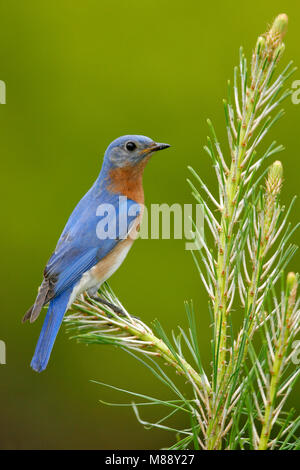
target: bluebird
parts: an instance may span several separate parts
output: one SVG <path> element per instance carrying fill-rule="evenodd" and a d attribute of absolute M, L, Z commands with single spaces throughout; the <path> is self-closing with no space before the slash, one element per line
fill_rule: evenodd
<path fill-rule="evenodd" d="M 113 141 L 107 148 L 100 173 L 94 184 L 76 206 L 70 217 L 46 266 L 43 279 L 34 304 L 23 317 L 23 323 L 27 320 L 34 322 L 40 314 L 42 308 L 49 303 L 48 309 L 30 366 L 37 372 L 45 371 L 57 335 L 65 313 L 77 297 L 85 291 L 92 297 L 118 311 L 116 307 L 105 300 L 97 297 L 98 288 L 120 267 L 133 243 L 135 237 L 130 236 L 131 230 L 137 230 L 141 222 L 144 197 L 142 179 L 145 166 L 153 153 L 169 147 L 169 144 L 157 143 L 148 137 L 137 135 L 126 135 Z M 103 232 L 110 233 L 108 237 L 102 236 Z M 104 226 L 110 229 L 105 231 Z"/>

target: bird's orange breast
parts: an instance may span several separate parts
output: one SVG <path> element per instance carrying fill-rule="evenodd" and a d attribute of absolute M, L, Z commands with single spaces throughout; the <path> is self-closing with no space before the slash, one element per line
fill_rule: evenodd
<path fill-rule="evenodd" d="M 133 166 L 128 166 L 116 168 L 111 169 L 109 173 L 109 181 L 107 189 L 112 192 L 124 195 L 129 199 L 136 201 L 137 203 L 144 204 L 144 194 L 142 181 L 144 169 L 149 159 L 150 158 L 145 157 L 141 162 Z"/>

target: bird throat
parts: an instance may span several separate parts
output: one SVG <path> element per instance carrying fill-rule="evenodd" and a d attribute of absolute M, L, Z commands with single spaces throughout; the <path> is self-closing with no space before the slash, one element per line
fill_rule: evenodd
<path fill-rule="evenodd" d="M 138 203 L 143 204 L 144 202 L 143 177 L 144 169 L 150 157 L 146 157 L 135 165 L 116 168 L 111 169 L 109 172 L 107 189 L 112 192 L 126 196 L 129 199 L 133 200 Z"/>

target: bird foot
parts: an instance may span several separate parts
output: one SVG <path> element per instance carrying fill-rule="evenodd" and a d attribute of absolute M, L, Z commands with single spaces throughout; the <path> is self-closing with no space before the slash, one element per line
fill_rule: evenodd
<path fill-rule="evenodd" d="M 102 304 L 107 306 L 113 310 L 116 313 L 121 316 L 126 316 L 126 313 L 119 307 L 118 307 L 105 299 L 102 298 L 98 296 L 91 296 L 92 299 Z"/>
<path fill-rule="evenodd" d="M 127 316 L 127 315 L 121 308 L 116 306 L 108 301 L 98 296 L 90 296 L 92 299 L 107 306 L 113 310 L 114 312 L 123 317 Z M 130 315 L 133 318 L 137 320 L 140 320 L 140 318 L 136 316 Z M 108 317 L 112 317 L 112 316 L 108 314 L 107 313 Z"/>

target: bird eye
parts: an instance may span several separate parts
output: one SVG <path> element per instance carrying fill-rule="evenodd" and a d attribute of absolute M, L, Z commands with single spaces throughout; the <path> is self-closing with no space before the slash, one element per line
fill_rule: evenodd
<path fill-rule="evenodd" d="M 134 142 L 130 141 L 126 143 L 126 149 L 131 152 L 132 151 L 136 149 L 136 144 Z"/>

